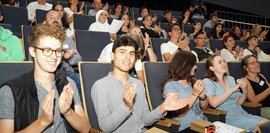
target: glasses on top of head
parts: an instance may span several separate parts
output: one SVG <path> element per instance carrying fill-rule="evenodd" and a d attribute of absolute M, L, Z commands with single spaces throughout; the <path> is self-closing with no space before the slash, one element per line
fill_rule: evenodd
<path fill-rule="evenodd" d="M 260 64 L 260 62 L 256 60 L 256 61 L 251 62 L 246 65 L 249 65 Z"/>
<path fill-rule="evenodd" d="M 53 50 L 49 48 L 41 48 L 33 46 L 31 46 L 42 51 L 43 55 L 48 57 L 52 55 L 53 51 L 57 57 L 62 57 L 63 53 L 64 55 L 64 50 L 61 49 Z"/>

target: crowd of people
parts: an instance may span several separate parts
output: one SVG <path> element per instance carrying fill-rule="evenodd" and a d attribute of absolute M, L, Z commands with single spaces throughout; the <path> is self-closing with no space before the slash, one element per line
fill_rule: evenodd
<path fill-rule="evenodd" d="M 74 29 L 74 19 L 73 14 L 84 14 L 96 17 L 96 21 L 89 25 L 89 31 L 102 32 L 109 32 L 112 42 L 106 45 L 97 58 L 97 62 L 113 63 L 113 69 L 107 76 L 95 82 L 92 87 L 91 96 L 98 119 L 100 129 L 104 132 L 144 132 L 158 120 L 173 112 L 172 118 L 181 122 L 179 132 L 190 131 L 190 123 L 198 119 L 208 121 L 207 117 L 203 114 L 201 109 L 205 109 L 209 107 L 226 111 L 226 123 L 230 125 L 244 129 L 248 132 L 257 131 L 259 124 L 269 122 L 270 116 L 270 85 L 267 78 L 261 74 L 260 62 L 270 62 L 270 56 L 258 46 L 259 42 L 265 40 L 268 30 L 263 31 L 259 24 L 255 24 L 250 32 L 241 29 L 237 26 L 232 27 L 230 32 L 225 32 L 223 27 L 224 21 L 219 21 L 217 13 L 210 13 L 208 22 L 202 23 L 192 19 L 204 19 L 208 17 L 207 7 L 202 0 L 194 0 L 188 9 L 184 11 L 181 19 L 172 15 L 170 10 L 164 11 L 164 18 L 159 18 L 155 15 L 151 15 L 148 7 L 141 7 L 139 11 L 140 16 L 136 19 L 141 25 L 130 19 L 129 9 L 121 3 L 116 3 L 110 11 L 108 2 L 103 6 L 101 0 L 93 0 L 92 9 L 85 13 L 85 2 L 79 4 L 78 0 L 68 0 L 68 6 L 64 7 L 60 4 L 50 4 L 43 0 L 38 0 L 27 5 L 29 23 L 34 26 L 29 38 L 30 46 L 28 50 L 34 64 L 34 70 L 4 83 L 0 87 L 0 132 L 89 132 L 90 125 L 81 102 L 82 95 L 80 81 L 80 74 L 73 68 L 83 59 L 76 47 Z M 162 60 L 169 63 L 169 70 L 165 81 L 161 84 L 164 100 L 156 109 L 150 111 L 147 102 L 145 90 L 146 80 L 144 76 L 142 61 L 157 62 L 157 54 L 162 55 Z M 14 36 L 12 32 L 0 26 L 0 61 L 24 61 L 24 49 L 18 37 Z M 240 106 L 246 101 L 262 103 L 261 116 L 249 114 Z M 242 78 L 238 79 L 228 75 L 228 62 L 237 62 L 242 64 L 242 68 L 245 73 Z M 119 19 L 124 23 L 117 33 L 111 33 L 108 18 Z M 194 79 L 197 68 L 196 63 L 205 63 L 206 71 L 203 79 Z M 169 41 L 160 45 L 160 53 L 155 53 L 151 38 L 159 38 L 168 39 Z M 48 10 L 42 24 L 36 24 L 35 9 Z M 223 48 L 212 51 L 209 46 L 209 39 L 218 39 L 223 41 Z M 235 44 L 235 40 L 246 41 L 247 45 L 245 49 Z M 183 29 L 188 25 L 192 25 L 195 30 L 188 35 Z M 130 77 L 129 73 L 134 67 L 137 78 Z M 6 2 L 10 6 L 18 6 L 18 1 Z M 160 23 L 168 23 L 167 29 L 162 29 Z M 204 28 L 212 28 L 212 32 L 208 35 Z M 195 47 L 191 49 L 190 44 L 193 39 Z M 1 15 L 0 21 L 6 17 Z"/>

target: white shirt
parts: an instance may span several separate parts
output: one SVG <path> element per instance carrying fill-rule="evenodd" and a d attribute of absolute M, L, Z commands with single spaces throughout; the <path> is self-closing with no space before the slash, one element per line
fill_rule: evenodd
<path fill-rule="evenodd" d="M 107 19 L 104 23 L 100 23 L 99 20 L 99 18 L 102 12 L 107 12 L 104 10 L 99 10 L 96 15 L 96 22 L 92 23 L 89 28 L 88 30 L 91 31 L 95 31 L 106 32 L 110 32 L 110 24 L 109 26 L 108 21 Z"/>
<path fill-rule="evenodd" d="M 228 49 L 223 48 L 220 52 L 220 54 L 226 61 L 227 62 L 238 62 L 241 60 L 239 58 L 235 59 L 234 55 L 227 50 Z M 233 51 L 234 54 L 237 52 Z"/>
<path fill-rule="evenodd" d="M 264 62 L 270 62 L 270 56 L 265 53 L 261 50 L 258 54 L 258 57 L 257 57 L 259 61 Z M 252 55 L 252 54 L 248 49 L 244 49 L 243 56 L 244 57 L 248 55 Z"/>
<path fill-rule="evenodd" d="M 28 13 L 28 20 L 31 20 L 29 21 L 34 22 L 35 20 L 36 13 L 36 9 L 46 10 L 47 11 L 51 9 L 52 9 L 52 4 L 46 3 L 43 5 L 38 4 L 38 2 L 36 1 L 29 3 L 27 7 Z"/>
<path fill-rule="evenodd" d="M 111 61 L 111 56 L 113 45 L 113 43 L 111 43 L 109 44 L 103 48 L 103 49 L 98 59 L 97 60 L 98 62 L 111 63 L 112 59 Z M 136 71 L 138 71 L 142 70 L 142 64 L 141 59 L 137 59 L 135 63 L 135 66 L 134 67 Z"/>
<path fill-rule="evenodd" d="M 169 41 L 166 43 L 161 44 L 160 49 L 162 57 L 162 60 L 165 61 L 164 57 L 163 59 L 163 54 L 168 53 L 172 54 L 171 55 L 177 50 L 178 50 L 178 46 L 170 41 Z"/>

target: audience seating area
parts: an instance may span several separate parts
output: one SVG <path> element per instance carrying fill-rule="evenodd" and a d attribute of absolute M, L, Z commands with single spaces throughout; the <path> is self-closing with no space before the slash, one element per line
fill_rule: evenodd
<path fill-rule="evenodd" d="M 90 132 L 102 133 L 99 126 L 97 117 L 91 97 L 91 88 L 95 81 L 105 76 L 113 69 L 113 65 L 110 63 L 98 63 L 97 60 L 103 48 L 108 44 L 112 42 L 108 32 L 100 32 L 88 31 L 89 26 L 96 21 L 95 16 L 91 16 L 78 14 L 74 14 L 74 25 L 75 33 L 74 39 L 76 43 L 76 47 L 82 58 L 82 62 L 78 63 L 80 77 L 82 97 L 83 105 L 91 126 Z M 29 36 L 33 27 L 29 25 L 27 13 L 26 4 L 34 0 L 27 1 L 23 0 L 25 3 L 22 4 L 23 7 L 19 7 L 1 6 L 4 17 L 4 21 L 0 25 L 1 26 L 12 31 L 14 35 L 22 39 L 22 44 L 25 51 L 25 62 L 0 62 L 0 73 L 5 76 L 0 76 L 0 85 L 9 80 L 29 71 L 33 70 L 34 66 L 28 51 L 30 45 L 29 42 Z M 165 79 L 168 72 L 169 63 L 162 62 L 162 57 L 160 49 L 160 45 L 169 41 L 169 39 L 151 38 L 152 47 L 157 57 L 158 62 L 143 62 L 143 70 L 145 79 L 146 95 L 150 110 L 154 109 L 161 104 L 163 100 L 161 84 Z M 155 126 L 156 126 L 169 132 L 176 132 L 181 124 L 177 121 L 171 120 L 166 118 L 157 122 Z M 225 121 L 226 112 L 212 109 L 207 109 L 203 111 L 211 122 L 218 121 L 226 122 Z M 228 62 L 229 74 L 237 79 L 243 77 L 244 73 L 239 62 L 236 63 Z M 260 104 L 245 103 L 243 107 L 247 111 L 253 114 L 260 115 Z M 209 41 L 211 50 L 214 51 L 224 48 L 223 40 L 211 39 Z M 141 25 L 143 22 L 136 20 L 139 16 L 139 8 L 135 7 L 130 7 L 129 10 L 130 18 L 135 19 L 136 25 Z M 270 62 L 261 62 L 261 73 L 265 75 L 270 82 Z M 197 71 L 195 77 L 197 79 L 202 79 L 206 69 L 204 63 L 197 63 Z M 45 19 L 46 10 L 36 10 L 36 23 L 42 23 Z M 266 53 L 270 55 L 270 41 L 261 41 L 258 46 Z M 150 10 L 151 15 L 157 15 L 160 21 L 163 17 L 163 10 Z M 193 32 L 193 25 L 186 25 L 184 28 L 184 32 L 188 35 Z M 182 20 L 182 11 L 172 11 L 173 16 Z M 247 42 L 236 40 L 235 44 L 241 46 L 239 47 L 247 48 Z M 54 3 L 58 2 L 65 7 L 69 4 L 64 0 L 57 1 L 55 0 L 50 0 L 49 3 Z M 93 8 L 91 3 L 87 2 L 84 12 L 88 14 L 88 10 Z M 270 130 L 267 125 L 260 125 L 261 132 Z M 191 50 L 195 48 L 195 42 L 191 38 L 189 46 Z M 160 23 L 161 28 L 167 31 L 168 27 L 168 23 Z M 209 38 L 212 28 L 206 28 L 204 30 Z M 205 19 L 194 19 L 193 22 L 198 21 L 204 24 L 207 20 Z M 223 31 L 227 32 L 231 29 L 225 27 Z M 108 18 L 108 22 L 111 23 L 113 19 Z M 133 77 L 135 72 L 130 72 Z"/>

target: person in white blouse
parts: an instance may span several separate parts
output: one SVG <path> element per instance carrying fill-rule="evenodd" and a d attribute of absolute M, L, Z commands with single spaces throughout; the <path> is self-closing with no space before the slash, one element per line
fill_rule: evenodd
<path fill-rule="evenodd" d="M 108 18 L 107 20 L 108 15 L 107 11 L 103 10 L 99 10 L 96 15 L 96 22 L 92 23 L 89 28 L 88 30 L 91 31 L 107 32 L 110 32 L 110 24 L 108 22 Z M 111 40 L 115 40 L 116 38 L 116 34 L 114 33 L 110 33 L 110 36 Z"/>
<path fill-rule="evenodd" d="M 238 46 L 235 47 L 235 42 L 234 38 L 230 35 L 225 35 L 223 39 L 224 47 L 220 52 L 220 54 L 226 61 L 227 62 L 237 62 L 241 61 L 241 60 L 243 57 L 243 48 L 242 48 Z"/>
<path fill-rule="evenodd" d="M 46 10 L 47 11 L 51 9 L 52 9 L 52 4 L 47 3 L 46 0 L 36 0 L 38 1 L 34 1 L 28 4 L 27 8 L 28 14 L 28 20 L 32 23 L 34 23 L 36 18 L 36 9 Z"/>
<path fill-rule="evenodd" d="M 105 32 L 109 32 L 110 26 L 107 19 L 108 15 L 106 11 L 104 10 L 99 10 L 96 15 L 96 22 L 92 23 L 89 28 L 88 30 L 91 31 L 96 31 Z"/>

